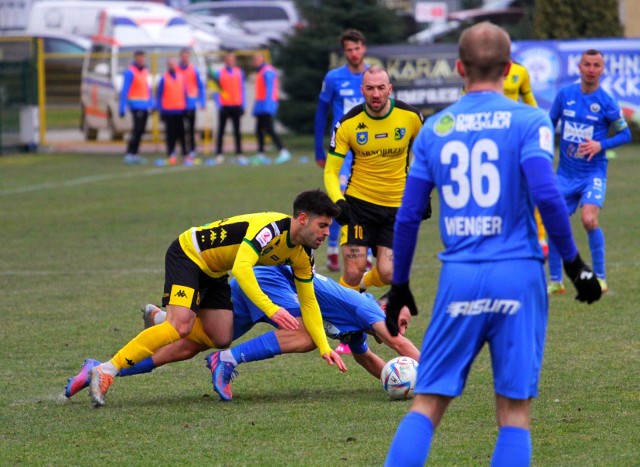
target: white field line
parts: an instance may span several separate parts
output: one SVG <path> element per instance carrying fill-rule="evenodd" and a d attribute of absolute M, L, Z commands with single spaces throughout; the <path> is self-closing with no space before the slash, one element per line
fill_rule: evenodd
<path fill-rule="evenodd" d="M 169 169 L 164 167 L 152 168 L 141 171 L 132 171 L 124 173 L 102 174 L 82 177 L 65 181 L 53 182 L 31 185 L 8 189 L 0 190 L 0 196 L 19 194 L 42 191 L 52 189 L 64 188 L 94 183 L 108 180 L 119 179 L 125 179 L 143 176 L 152 176 L 172 173 L 176 171 L 182 171 L 192 169 L 192 167 L 179 166 Z"/>

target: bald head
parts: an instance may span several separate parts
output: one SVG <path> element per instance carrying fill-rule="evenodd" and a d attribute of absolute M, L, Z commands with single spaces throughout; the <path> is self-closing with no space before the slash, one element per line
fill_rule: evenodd
<path fill-rule="evenodd" d="M 505 68 L 510 61 L 511 45 L 508 33 L 500 27 L 488 22 L 482 22 L 464 30 L 459 39 L 459 58 L 464 68 L 465 77 L 472 83 L 482 81 L 498 81 L 504 74 Z"/>

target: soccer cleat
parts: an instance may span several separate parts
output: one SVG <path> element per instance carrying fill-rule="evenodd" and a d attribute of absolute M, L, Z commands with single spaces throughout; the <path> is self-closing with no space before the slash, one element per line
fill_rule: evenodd
<path fill-rule="evenodd" d="M 90 372 L 89 393 L 93 406 L 97 408 L 103 406 L 105 403 L 105 396 L 109 388 L 113 382 L 113 376 L 106 373 L 101 370 L 100 366 L 95 366 Z"/>
<path fill-rule="evenodd" d="M 539 240 L 539 244 L 542 250 L 545 262 L 548 258 L 549 248 L 547 241 L 543 239 L 544 240 Z"/>
<path fill-rule="evenodd" d="M 602 294 L 607 293 L 609 290 L 606 280 L 602 278 L 599 278 L 597 279 L 600 285 Z"/>
<path fill-rule="evenodd" d="M 289 162 L 292 158 L 291 154 L 288 150 L 283 148 L 284 149 L 280 150 L 279 154 L 275 160 L 274 163 L 277 165 L 283 164 Z"/>
<path fill-rule="evenodd" d="M 142 314 L 144 323 L 144 328 L 146 329 L 155 325 L 156 324 L 154 320 L 157 313 L 161 311 L 161 309 L 155 305 L 151 304 L 145 304 L 141 309 Z"/>
<path fill-rule="evenodd" d="M 351 351 L 349 345 L 344 343 L 340 342 L 338 346 L 336 348 L 336 353 L 345 355 L 350 354 L 351 354 Z"/>
<path fill-rule="evenodd" d="M 263 153 L 258 153 L 250 159 L 250 164 L 253 165 L 267 165 L 271 164 L 271 159 Z"/>
<path fill-rule="evenodd" d="M 220 351 L 216 351 L 208 355 L 205 359 L 207 362 L 207 367 L 211 370 L 212 376 L 212 383 L 214 391 L 217 393 L 222 401 L 232 401 L 231 381 L 239 374 L 231 362 L 224 362 L 220 360 Z"/>
<path fill-rule="evenodd" d="M 193 166 L 195 163 L 195 157 L 191 156 L 188 156 L 183 159 L 183 165 L 188 166 Z"/>
<path fill-rule="evenodd" d="M 222 154 L 218 154 L 217 156 L 216 154 L 215 161 L 216 165 L 223 165 L 225 162 L 225 156 Z"/>
<path fill-rule="evenodd" d="M 65 388 L 65 396 L 69 398 L 76 394 L 81 390 L 88 386 L 90 382 L 90 373 L 93 368 L 102 362 L 96 360 L 90 359 L 86 359 L 83 364 L 79 373 L 76 375 L 68 379 L 68 383 Z"/>
<path fill-rule="evenodd" d="M 176 155 L 171 155 L 168 159 L 167 164 L 173 166 L 177 165 L 178 161 L 178 159 Z"/>
<path fill-rule="evenodd" d="M 340 271 L 339 257 L 338 254 L 328 254 L 327 257 L 327 268 L 329 271 L 336 272 Z"/>
<path fill-rule="evenodd" d="M 245 156 L 241 154 L 240 154 L 235 157 L 235 163 L 240 166 L 246 166 L 250 164 L 250 159 Z"/>
<path fill-rule="evenodd" d="M 564 294 L 566 290 L 565 287 L 562 282 L 559 282 L 554 281 L 550 282 L 547 288 L 547 293 L 550 294 Z"/>

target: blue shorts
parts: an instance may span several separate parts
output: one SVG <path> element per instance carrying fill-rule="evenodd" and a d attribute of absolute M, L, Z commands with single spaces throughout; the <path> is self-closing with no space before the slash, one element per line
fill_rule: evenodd
<path fill-rule="evenodd" d="M 236 280 L 232 280 L 230 284 L 233 307 L 234 332 L 233 337 L 234 341 L 245 334 L 258 322 L 263 322 L 278 328 L 277 324 L 266 316 L 241 290 Z M 262 289 L 274 303 L 286 309 L 294 318 L 301 317 L 301 312 L 297 294 L 292 291 L 290 286 L 282 276 L 276 275 L 268 281 L 261 277 L 260 285 Z"/>
<path fill-rule="evenodd" d="M 573 214 L 577 208 L 585 204 L 589 204 L 598 206 L 598 208 L 602 208 L 605 199 L 607 178 L 605 173 L 598 172 L 580 177 L 575 176 L 569 177 L 558 174 L 557 179 L 560 191 L 564 197 L 570 214 Z"/>
<path fill-rule="evenodd" d="M 543 354 L 548 312 L 548 305 L 543 263 L 537 260 L 517 260 L 476 263 L 458 263 L 448 262 L 443 264 L 431 320 L 425 335 L 422 347 L 415 392 L 421 394 L 435 394 L 455 397 L 462 394 L 472 363 L 486 342 L 489 347 L 493 371 L 495 393 L 513 399 L 526 399 L 537 396 Z"/>

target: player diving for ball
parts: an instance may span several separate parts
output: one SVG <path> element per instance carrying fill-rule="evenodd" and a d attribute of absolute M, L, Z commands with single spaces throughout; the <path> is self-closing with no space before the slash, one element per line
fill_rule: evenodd
<path fill-rule="evenodd" d="M 349 345 L 355 360 L 373 376 L 379 378 L 385 361 L 371 351 L 367 343 L 367 338 L 369 334 L 401 355 L 419 360 L 419 351 L 411 341 L 404 336 L 411 317 L 406 307 L 400 312 L 400 332 L 396 337 L 390 334 L 385 324 L 385 297 L 381 298 L 380 303 L 371 295 L 343 287 L 330 278 L 315 273 L 313 281 L 327 336 Z M 272 358 L 281 354 L 310 352 L 316 348 L 302 321 L 292 270 L 286 267 L 255 267 L 254 271 L 260 287 L 273 302 L 287 309 L 300 323 L 297 330 L 276 329 L 226 350 L 212 352 L 206 357 L 207 365 L 211 370 L 213 388 L 223 401 L 232 400 L 231 381 L 237 374 L 236 367 L 240 364 Z M 204 331 L 198 318 L 192 331 L 187 337 L 163 347 L 146 359 L 129 368 L 122 369 L 118 376 L 128 376 L 150 372 L 154 369 L 168 363 L 190 359 L 202 351 L 216 347 Z M 268 323 L 277 328 L 276 323 L 269 319 L 248 298 L 234 278 L 230 282 L 233 306 L 234 341 L 244 335 L 258 322 Z M 89 385 L 91 368 L 101 362 L 87 358 L 79 374 L 70 378 L 65 390 L 65 396 L 70 397 Z M 162 323 L 166 313 L 153 305 L 143 307 L 145 326 Z"/>

